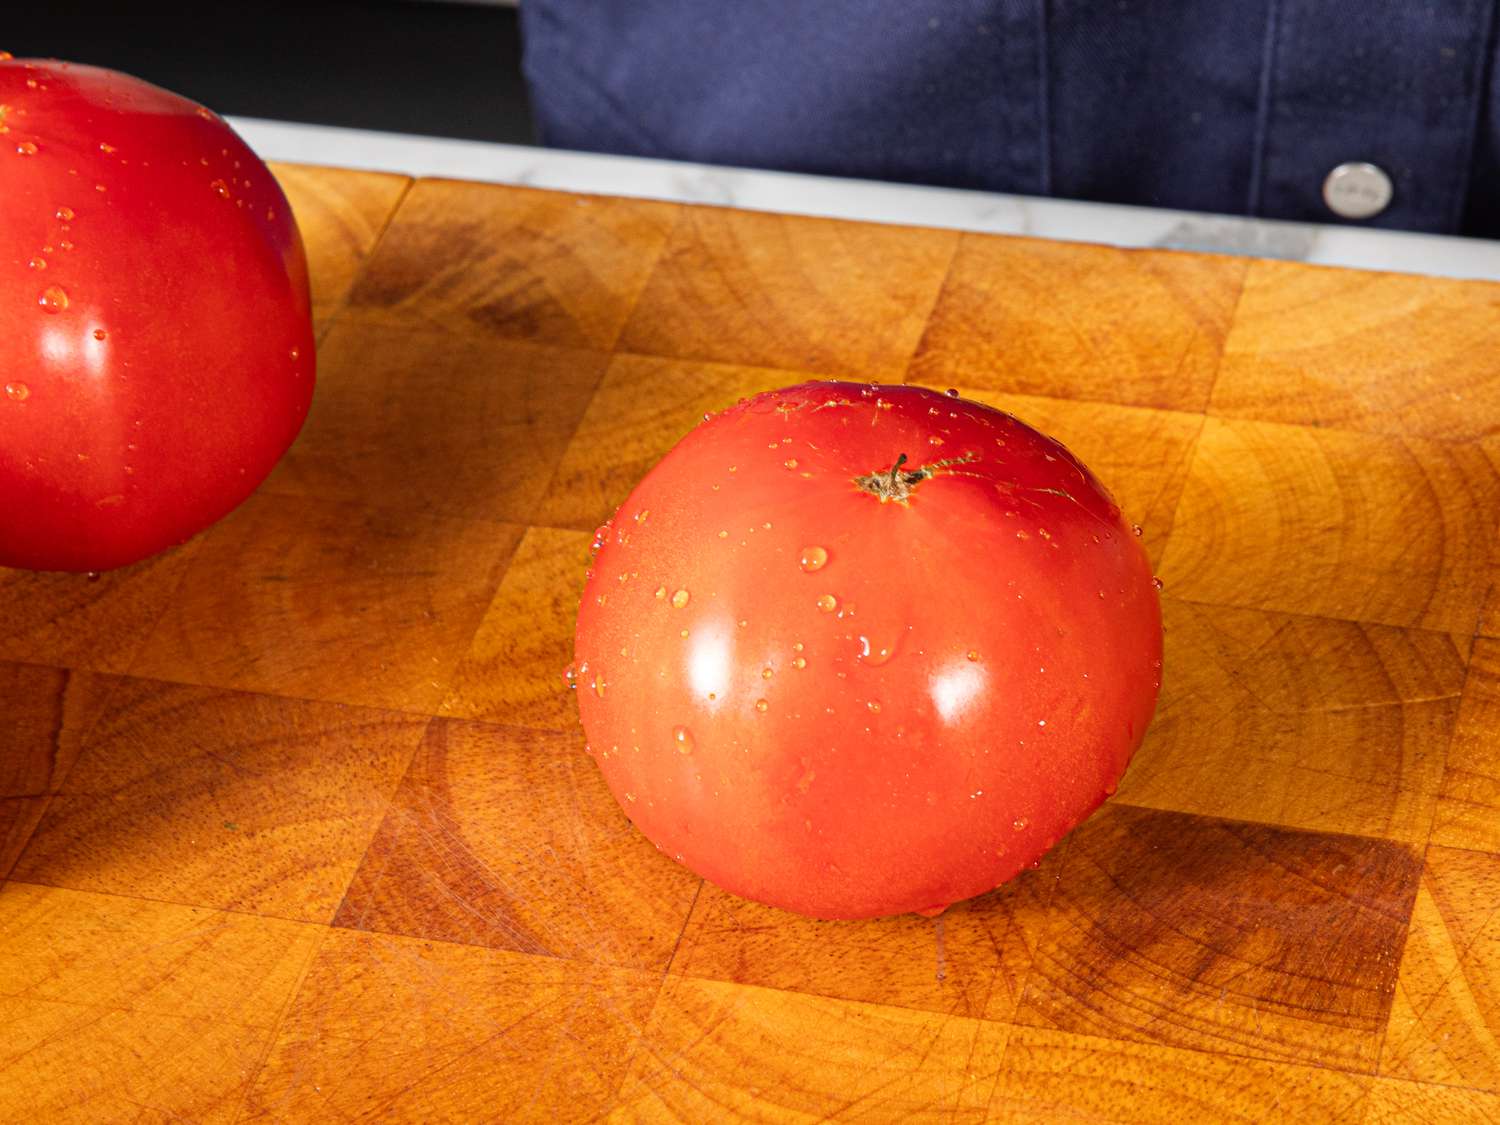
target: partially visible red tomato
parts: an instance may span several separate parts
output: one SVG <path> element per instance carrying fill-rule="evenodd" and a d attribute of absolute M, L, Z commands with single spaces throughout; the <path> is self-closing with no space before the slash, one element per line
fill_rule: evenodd
<path fill-rule="evenodd" d="M 38 569 L 101 570 L 127 564 L 184 541 L 238 505 L 258 486 L 298 433 L 311 402 L 315 360 L 306 265 L 299 234 L 285 197 L 264 164 L 219 117 L 193 102 L 120 73 L 54 61 L 0 60 L 0 427 L 0 564 Z"/>
<path fill-rule="evenodd" d="M 938 909 L 994 888 L 1039 858 L 1113 791 L 1152 717 L 1159 684 L 1162 639 L 1159 600 L 1146 553 L 1099 482 L 1064 447 L 1002 412 L 917 387 L 811 383 L 755 397 L 693 430 L 649 473 L 602 532 L 576 626 L 576 674 L 580 714 L 593 755 L 628 817 L 659 847 L 714 883 L 745 897 L 821 918 L 853 918 Z"/>

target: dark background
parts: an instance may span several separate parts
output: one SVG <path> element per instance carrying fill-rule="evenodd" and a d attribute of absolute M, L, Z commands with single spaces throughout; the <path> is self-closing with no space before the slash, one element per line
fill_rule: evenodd
<path fill-rule="evenodd" d="M 63 0 L 32 0 L 4 5 L 0 47 L 18 57 L 53 57 L 118 69 L 191 98 L 222 114 L 511 143 L 535 143 L 530 111 L 521 74 L 517 11 L 493 5 L 383 0 L 359 3 L 252 4 L 142 3 L 110 5 Z"/>

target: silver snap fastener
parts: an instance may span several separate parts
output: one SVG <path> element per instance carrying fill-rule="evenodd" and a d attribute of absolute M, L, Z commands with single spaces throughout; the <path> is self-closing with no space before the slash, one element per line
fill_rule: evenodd
<path fill-rule="evenodd" d="M 1323 197 L 1330 210 L 1342 217 L 1352 219 L 1365 219 L 1373 217 L 1384 211 L 1392 199 L 1393 185 L 1388 175 L 1378 166 L 1365 162 L 1347 162 L 1335 167 L 1328 175 L 1323 184 Z"/>

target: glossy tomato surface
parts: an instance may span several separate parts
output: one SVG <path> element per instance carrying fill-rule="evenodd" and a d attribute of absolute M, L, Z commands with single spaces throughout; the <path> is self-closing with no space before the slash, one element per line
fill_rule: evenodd
<path fill-rule="evenodd" d="M 0 437 L 0 564 L 40 569 L 101 570 L 132 562 L 185 540 L 232 509 L 254 490 L 295 437 L 307 413 L 314 385 L 314 355 L 305 254 L 288 203 L 266 167 L 219 117 L 192 102 L 120 73 L 68 63 L 0 60 Z"/>
<path fill-rule="evenodd" d="M 687 435 L 643 480 L 601 534 L 576 626 L 576 692 L 590 750 L 624 811 L 649 839 L 697 873 L 742 896 L 824 919 L 936 910 L 991 889 L 1033 863 L 1113 791 L 1153 715 L 1161 667 L 1160 601 L 1146 554 L 1105 489 L 1065 448 L 1006 414 L 922 388 L 824 382 L 767 393 L 722 413 Z"/>

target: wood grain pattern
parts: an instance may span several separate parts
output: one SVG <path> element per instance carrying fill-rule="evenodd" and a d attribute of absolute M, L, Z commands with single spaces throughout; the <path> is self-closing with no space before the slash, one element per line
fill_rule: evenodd
<path fill-rule="evenodd" d="M 1492 545 L 1489 570 L 1490 580 L 1486 596 L 1481 611 L 1477 635 L 1500 637 L 1500 528 Z M 1493 464 L 1500 465 L 1500 440 L 1492 439 L 1480 443 Z"/>
<path fill-rule="evenodd" d="M 1153 726 L 1120 785 L 1120 800 L 1134 804 L 1309 829 L 1363 834 L 1421 845 L 1426 841 L 1444 778 L 1444 750 L 1454 729 L 1464 677 L 1464 638 L 1422 631 L 1179 602 L 1169 598 L 1164 602 L 1167 671 Z"/>
<path fill-rule="evenodd" d="M 961 242 L 909 376 L 921 383 L 1202 412 L 1207 404 L 1247 264 L 1240 260 L 1157 251 L 1130 250 L 966 233 Z"/>
<path fill-rule="evenodd" d="M 1370 1078 L 1339 1071 L 1238 1058 L 1020 1026 L 1010 1031 L 998 1081 L 988 1109 L 988 1121 L 1001 1122 L 1074 1121 L 1179 1124 L 1183 1121 L 1265 1123 L 1339 1122 L 1356 1125 L 1363 1120 Z"/>
<path fill-rule="evenodd" d="M 83 739 L 99 716 L 116 681 L 113 677 L 37 665 L 23 665 L 0 662 L 0 696 L 7 710 L 6 721 L 0 724 L 0 880 L 7 875 L 55 793 L 77 760 Z"/>
<path fill-rule="evenodd" d="M 776 368 L 871 381 L 899 381 L 915 348 L 959 239 L 955 232 L 871 225 L 707 208 L 684 209 L 620 340 L 621 351 Z"/>
<path fill-rule="evenodd" d="M 535 518 L 539 524 L 591 531 L 609 519 L 639 481 L 707 413 L 716 412 L 758 393 L 815 378 L 779 370 L 619 355 L 610 364 L 564 454 Z"/>
<path fill-rule="evenodd" d="M 574 735 L 435 719 L 388 815 L 338 913 L 339 925 L 664 972 L 701 880 L 658 852 L 631 827 Z"/>
<path fill-rule="evenodd" d="M 351 319 L 396 327 L 428 327 L 443 331 L 465 331 L 574 348 L 611 349 L 668 237 L 680 208 L 666 203 L 572 195 L 439 180 L 421 180 L 404 197 L 398 222 L 388 230 L 351 293 L 346 313 Z"/>
<path fill-rule="evenodd" d="M 1500 504 L 1500 473 L 1478 446 L 1209 418 L 1200 436 L 1162 565 L 1162 576 L 1172 594 L 1190 600 L 1471 634 L 1490 583 L 1489 560 Z"/>
<path fill-rule="evenodd" d="M 1057 877 L 1064 848 L 1046 856 L 1037 870 L 1029 871 L 997 891 L 956 906 L 933 920 L 910 915 L 853 923 L 812 920 L 738 898 L 705 882 L 671 963 L 673 974 L 763 986 L 832 998 L 890 1004 L 948 1014 L 1005 1019 L 1012 1014 L 1026 976 Z"/>
<path fill-rule="evenodd" d="M 1315 1063 L 1355 1072 L 1375 1071 L 1420 862 L 1407 847 L 1366 838 L 1303 833 L 1114 804 L 1107 807 L 1073 833 L 1050 913 L 1014 1022 L 1078 1033 L 1304 1064 Z M 1346 892 L 1340 873 L 1358 871 L 1357 892 Z"/>
<path fill-rule="evenodd" d="M 519 525 L 385 511 L 330 501 L 259 493 L 207 534 L 175 597 L 133 666 L 138 674 L 170 680 L 363 705 L 428 712 L 436 706 L 523 532 Z"/>
<path fill-rule="evenodd" d="M 346 298 L 362 264 L 412 182 L 409 177 L 340 169 L 314 168 L 284 163 L 272 163 L 269 167 L 286 195 L 296 218 L 308 257 L 314 320 L 318 329 L 325 326 Z"/>
<path fill-rule="evenodd" d="M 1432 843 L 1500 854 L 1500 734 L 1500 643 L 1488 638 L 1477 639 L 1470 661 L 1458 724 L 1449 748 L 1431 836 Z"/>
<path fill-rule="evenodd" d="M 529 521 L 604 370 L 604 355 L 428 330 L 393 330 L 362 322 L 335 326 L 321 346 L 317 395 L 302 434 L 264 486 L 266 491 L 360 504 L 394 511 L 491 520 Z"/>
<path fill-rule="evenodd" d="M 1431 846 L 1413 913 L 1380 1069 L 1384 1075 L 1476 1088 L 1500 1093 L 1500 856 Z"/>
<path fill-rule="evenodd" d="M 299 1121 L 356 1118 L 422 1121 L 585 1121 L 595 1119 L 616 1087 L 638 1041 L 660 978 L 620 969 L 592 968 L 549 958 L 335 929 L 329 931 L 285 1020 L 248 1100 L 246 1119 Z"/>
<path fill-rule="evenodd" d="M 672 978 L 664 986 L 643 1038 L 653 1047 L 638 1051 L 610 1119 L 614 1121 L 982 1121 L 1007 1032 L 1004 1025 L 954 1016 L 936 1020 L 914 1011 L 706 981 Z"/>
<path fill-rule="evenodd" d="M 278 1021 L 324 931 L 317 927 L 265 918 L 11 883 L 0 887 L 0 1015 L 7 1033 L 0 1037 L 0 1119 L 93 1122 L 112 1120 L 233 1120 Z"/>
<path fill-rule="evenodd" d="M 0 568 L 0 659 L 110 672 L 128 672 L 138 650 L 173 597 L 187 567 L 201 543 L 201 537 L 148 560 L 92 578 L 85 575 Z"/>
<path fill-rule="evenodd" d="M 318 922 L 330 921 L 423 732 L 424 717 L 131 679 L 118 684 L 14 873 L 17 880 Z"/>
<path fill-rule="evenodd" d="M 1457 1122 L 1490 1125 L 1500 1121 L 1500 1095 L 1488 1094 L 1464 1088 L 1378 1078 L 1371 1085 L 1362 1125 L 1452 1125 Z"/>
<path fill-rule="evenodd" d="M 1288 262 L 1253 262 L 1247 273 L 1209 408 L 1212 414 L 1450 441 L 1475 439 L 1500 433 L 1500 373 L 1492 359 L 1500 343 L 1500 288 L 1448 280 L 1342 269 L 1313 268 Z"/>
<path fill-rule="evenodd" d="M 519 725 L 555 731 L 578 731 L 577 705 L 562 687 L 564 669 L 572 663 L 574 620 L 590 557 L 591 534 L 534 527 L 526 532 L 467 652 L 459 663 L 441 711 L 446 715 Z"/>
<path fill-rule="evenodd" d="M 278 165 L 307 245 L 320 337 L 320 388 L 304 434 L 250 502 L 181 549 L 101 577 L 0 572 L 0 1121 L 1079 1121 L 1500 1122 L 1500 385 L 1493 368 L 1500 286 L 769 215 Z M 629 825 L 588 756 L 564 680 L 593 530 L 701 415 L 768 388 L 831 375 L 956 387 L 1057 435 L 1115 491 L 1165 582 L 1166 666 L 1158 716 L 1114 799 L 1015 882 L 933 918 L 818 923 L 733 898 L 661 855 Z"/>

